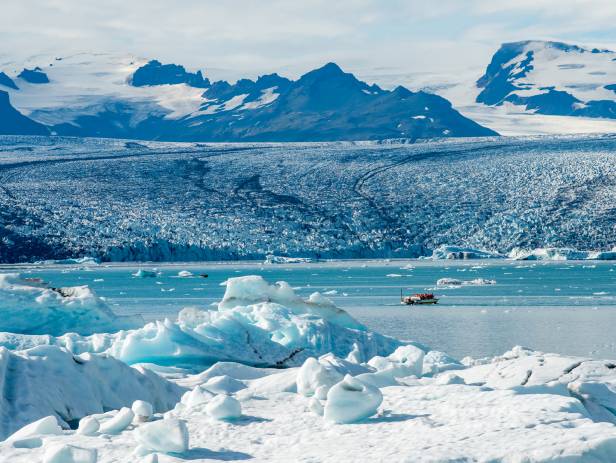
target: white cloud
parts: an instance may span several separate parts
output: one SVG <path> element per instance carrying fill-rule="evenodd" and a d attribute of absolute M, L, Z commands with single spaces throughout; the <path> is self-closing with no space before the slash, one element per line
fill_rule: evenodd
<path fill-rule="evenodd" d="M 12 0 L 4 0 L 0 20 L 5 55 L 30 56 L 41 52 L 63 54 L 79 51 L 117 51 L 184 64 L 193 69 L 200 68 L 218 77 L 279 71 L 293 76 L 332 59 L 352 71 L 378 79 L 379 73 L 453 72 L 470 68 L 482 69 L 500 42 L 533 38 L 550 38 L 608 46 L 616 42 L 613 25 L 616 21 L 616 2 L 612 0 L 441 0 L 434 2 L 423 0 L 225 0 Z M 232 70 L 215 72 L 212 68 Z"/>

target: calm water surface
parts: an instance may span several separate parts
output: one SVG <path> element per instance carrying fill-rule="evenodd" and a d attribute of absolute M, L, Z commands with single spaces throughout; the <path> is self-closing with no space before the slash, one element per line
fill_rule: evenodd
<path fill-rule="evenodd" d="M 539 263 L 499 261 L 446 262 L 418 261 L 343 261 L 312 264 L 268 265 L 239 263 L 227 264 L 218 263 L 147 265 L 106 265 L 87 267 L 63 266 L 18 267 L 23 274 L 42 277 L 56 286 L 89 284 L 99 295 L 104 296 L 115 311 L 122 314 L 139 313 L 149 320 L 175 316 L 182 307 L 191 306 L 207 308 L 221 298 L 225 290 L 220 284 L 230 277 L 257 274 L 272 282 L 284 280 L 294 286 L 300 295 L 306 296 L 315 291 L 325 292 L 338 305 L 371 328 L 384 334 L 418 341 L 459 358 L 466 356 L 479 357 L 501 354 L 516 344 L 544 351 L 603 358 L 616 358 L 616 264 L 608 262 L 561 262 Z M 441 298 L 438 306 L 408 307 L 399 304 L 400 288 L 406 293 L 432 291 Z M 436 288 L 436 280 L 446 277 L 465 280 L 481 278 L 495 280 L 495 285 Z M 138 268 L 158 268 L 163 274 L 158 278 L 135 278 L 131 276 Z M 178 278 L 177 273 L 181 270 L 209 274 L 208 278 Z M 0 272 L 16 268 L 0 267 Z"/>

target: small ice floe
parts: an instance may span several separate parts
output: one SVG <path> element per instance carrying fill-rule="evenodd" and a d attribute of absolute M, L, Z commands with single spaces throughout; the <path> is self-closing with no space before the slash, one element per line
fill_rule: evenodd
<path fill-rule="evenodd" d="M 293 264 L 310 263 L 314 260 L 310 258 L 296 257 L 291 257 L 277 256 L 272 254 L 268 254 L 263 264 Z"/>
<path fill-rule="evenodd" d="M 193 276 L 193 273 L 189 271 L 185 270 L 181 270 L 183 271 L 179 271 L 177 276 L 180 277 L 184 278 L 188 278 Z"/>
<path fill-rule="evenodd" d="M 321 293 L 324 295 L 330 296 L 333 295 L 337 295 L 338 293 L 338 291 L 336 290 L 331 290 Z"/>
<path fill-rule="evenodd" d="M 610 293 L 603 291 L 599 292 L 594 292 L 593 295 L 596 296 L 602 296 L 607 295 Z"/>
<path fill-rule="evenodd" d="M 175 291 L 175 288 L 168 288 L 170 289 L 161 288 L 161 292 L 171 292 Z"/>
<path fill-rule="evenodd" d="M 94 282 L 104 282 L 104 279 L 102 278 L 97 278 L 92 281 Z"/>
<path fill-rule="evenodd" d="M 153 278 L 157 277 L 157 272 L 143 269 L 139 269 L 138 271 L 131 275 L 137 278 Z"/>
<path fill-rule="evenodd" d="M 403 275 L 401 274 L 390 273 L 392 274 L 387 274 L 386 277 L 393 278 L 398 278 L 403 277 Z"/>
<path fill-rule="evenodd" d="M 442 287 L 449 287 L 472 286 L 479 286 L 492 285 L 496 284 L 496 281 L 487 279 L 479 278 L 471 280 L 462 280 L 451 278 L 442 278 L 437 281 L 437 286 Z"/>
<path fill-rule="evenodd" d="M 414 270 L 415 268 L 416 267 L 411 264 L 407 264 L 401 267 L 400 266 L 400 270 Z"/>

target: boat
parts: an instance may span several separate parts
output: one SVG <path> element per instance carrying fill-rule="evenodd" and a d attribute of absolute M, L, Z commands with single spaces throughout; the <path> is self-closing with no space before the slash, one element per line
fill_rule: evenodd
<path fill-rule="evenodd" d="M 419 293 L 413 294 L 409 296 L 403 296 L 401 290 L 401 304 L 409 305 L 422 304 L 438 304 L 438 298 L 435 297 L 433 293 Z"/>

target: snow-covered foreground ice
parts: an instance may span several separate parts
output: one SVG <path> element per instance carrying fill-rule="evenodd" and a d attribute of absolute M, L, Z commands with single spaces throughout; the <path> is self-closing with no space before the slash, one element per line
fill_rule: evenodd
<path fill-rule="evenodd" d="M 259 276 L 228 279 L 224 296 L 217 308 L 205 313 L 190 309 L 188 318 L 118 334 L 72 335 L 56 337 L 3 333 L 1 338 L 15 350 L 0 348 L 1 424 L 0 461 L 59 463 L 179 462 L 184 461 L 304 461 L 308 462 L 409 461 L 545 462 L 549 461 L 612 462 L 616 459 L 616 363 L 536 352 L 518 347 L 496 358 L 456 360 L 417 344 L 402 342 L 373 333 L 318 293 L 305 300 L 298 297 L 287 283 L 269 284 Z M 203 371 L 193 373 L 177 368 L 202 356 L 207 351 L 210 362 L 239 356 L 244 364 L 219 361 Z M 119 360 L 128 352 L 158 363 L 131 367 Z M 278 354 L 296 353 L 274 369 L 247 365 L 272 365 Z M 72 353 L 85 348 L 102 353 Z M 255 362 L 256 353 L 269 361 Z"/>
<path fill-rule="evenodd" d="M 322 357 L 318 364 L 346 376 L 321 399 L 297 393 L 302 372 L 298 367 L 284 370 L 259 369 L 231 363 L 216 365 L 200 375 L 185 377 L 177 382 L 192 388 L 170 412 L 155 415 L 147 421 L 135 419 L 129 409 L 95 416 L 101 423 L 101 430 L 86 434 L 68 430 L 60 431 L 53 421 L 39 424 L 0 444 L 0 457 L 14 463 L 38 461 L 52 449 L 73 447 L 97 453 L 99 463 L 134 461 L 180 462 L 185 461 L 305 461 L 318 462 L 409 461 L 545 462 L 549 461 L 612 462 L 616 457 L 616 418 L 610 410 L 616 397 L 613 364 L 532 352 L 517 348 L 503 356 L 432 375 L 396 377 L 392 372 L 399 364 L 392 355 L 389 367 L 378 371 L 367 364 L 354 364 L 329 356 Z M 227 378 L 226 384 L 241 384 L 243 388 L 213 393 L 206 390 L 212 378 Z M 224 401 L 237 402 L 241 415 L 227 419 L 213 412 Z M 391 381 L 378 389 L 364 381 L 368 375 L 390 376 Z M 354 423 L 337 424 L 330 414 L 335 407 Z M 341 388 L 349 395 L 377 397 L 356 402 L 334 391 Z M 424 368 L 430 360 L 427 355 L 423 360 Z M 367 412 L 357 414 L 359 405 Z"/>

